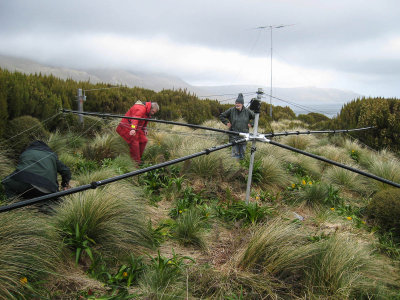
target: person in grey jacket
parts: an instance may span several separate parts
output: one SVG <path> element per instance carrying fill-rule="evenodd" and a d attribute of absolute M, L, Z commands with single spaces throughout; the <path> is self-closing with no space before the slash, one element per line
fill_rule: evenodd
<path fill-rule="evenodd" d="M 239 93 L 237 98 L 235 102 L 235 107 L 233 107 L 220 114 L 219 119 L 220 117 L 221 122 L 223 123 L 232 131 L 248 133 L 249 129 L 252 125 L 252 120 L 254 120 L 255 116 L 254 112 L 244 107 L 244 99 L 242 93 Z M 232 157 L 243 159 L 245 155 L 246 149 L 246 142 L 232 146 Z M 229 142 L 242 138 L 236 135 L 229 135 Z"/>
<path fill-rule="evenodd" d="M 1 181 L 5 191 L 7 198 L 12 199 L 16 197 L 20 197 L 24 199 L 29 199 L 38 197 L 59 191 L 59 186 L 57 178 L 57 173 L 61 174 L 62 180 L 61 186 L 63 190 L 68 189 L 71 176 L 70 169 L 61 162 L 55 152 L 46 144 L 42 141 L 37 140 L 31 143 L 20 156 L 16 170 L 11 174 Z M 48 212 L 50 205 L 48 200 L 46 203 L 41 203 L 36 206 L 43 212 Z M 56 199 L 49 202 L 56 203 L 60 200 Z"/>

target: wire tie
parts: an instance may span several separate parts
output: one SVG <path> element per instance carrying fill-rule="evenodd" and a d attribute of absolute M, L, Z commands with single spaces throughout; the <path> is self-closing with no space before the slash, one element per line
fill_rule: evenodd
<path fill-rule="evenodd" d="M 299 135 L 301 133 L 298 131 L 296 131 L 297 135 Z"/>
<path fill-rule="evenodd" d="M 256 151 L 256 147 L 251 147 L 251 154 L 252 154 Z"/>
<path fill-rule="evenodd" d="M 203 150 L 207 153 L 204 154 L 208 155 L 211 151 L 211 150 L 207 148 L 208 149 Z"/>
<path fill-rule="evenodd" d="M 94 182 L 96 181 L 92 182 L 91 181 L 91 185 L 90 183 L 92 189 L 96 189 L 98 186 L 98 182 Z"/>
<path fill-rule="evenodd" d="M 289 133 L 286 131 L 285 130 L 285 134 L 287 137 Z"/>

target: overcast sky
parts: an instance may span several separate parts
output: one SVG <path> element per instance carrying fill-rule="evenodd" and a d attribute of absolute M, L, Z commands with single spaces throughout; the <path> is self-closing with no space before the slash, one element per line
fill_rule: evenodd
<path fill-rule="evenodd" d="M 24 57 L 48 64 L 80 69 L 97 68 L 118 68 L 134 71 L 149 71 L 177 76 L 193 85 L 212 85 L 251 84 L 269 86 L 271 81 L 271 31 L 272 35 L 272 87 L 290 87 L 309 86 L 350 90 L 368 96 L 400 97 L 400 0 L 242 0 L 125 0 L 68 1 L 46 0 L 0 0 L 0 54 Z M 270 26 L 289 25 L 285 27 L 270 29 Z M 256 28 L 265 26 L 265 30 Z"/>

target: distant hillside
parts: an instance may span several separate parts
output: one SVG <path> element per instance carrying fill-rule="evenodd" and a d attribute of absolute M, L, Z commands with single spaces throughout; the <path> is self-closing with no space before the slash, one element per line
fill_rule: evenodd
<path fill-rule="evenodd" d="M 244 93 L 246 102 L 255 97 L 255 93 L 260 86 L 252 85 L 206 86 L 194 86 L 176 77 L 163 74 L 148 73 L 117 69 L 101 69 L 79 70 L 67 68 L 44 65 L 28 59 L 12 57 L 0 55 L 0 67 L 12 71 L 17 71 L 28 74 L 36 73 L 51 74 L 59 78 L 64 79 L 70 78 L 76 81 L 88 81 L 95 84 L 100 82 L 121 85 L 125 85 L 129 87 L 140 87 L 153 90 L 157 92 L 166 89 L 185 89 L 190 92 L 195 93 L 198 97 L 216 99 L 225 103 L 233 103 L 238 93 Z M 297 113 L 307 113 L 311 111 L 323 113 L 329 116 L 335 115 L 345 103 L 349 102 L 362 96 L 362 95 L 349 91 L 333 89 L 310 87 L 285 88 L 273 87 L 273 93 L 272 104 L 280 106 L 289 106 Z M 270 87 L 262 86 L 266 94 L 264 98 L 266 102 L 269 102 Z"/>

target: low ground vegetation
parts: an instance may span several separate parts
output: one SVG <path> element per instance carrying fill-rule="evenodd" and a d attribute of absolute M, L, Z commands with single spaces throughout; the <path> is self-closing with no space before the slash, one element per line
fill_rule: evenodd
<path fill-rule="evenodd" d="M 398 191 L 360 176 L 267 144 L 258 144 L 254 166 L 252 191 L 249 204 L 244 202 L 250 149 L 245 160 L 238 162 L 230 157 L 230 149 L 221 150 L 186 162 L 156 170 L 64 198 L 51 215 L 42 215 L 31 207 L 2 214 L 0 220 L 0 298 L 15 299 L 303 299 L 400 299 L 400 259 L 398 211 L 400 199 Z M 128 148 L 112 129 L 116 125 L 111 122 L 106 124 L 91 118 L 90 124 L 103 124 L 100 130 L 85 134 L 53 132 L 47 135 L 46 140 L 73 173 L 72 185 L 77 186 L 126 173 L 137 169 L 130 159 Z M 282 137 L 276 140 L 398 182 L 399 159 L 389 151 L 375 152 L 350 139 L 322 135 L 317 138 L 313 136 Z M 151 124 L 149 128 L 149 142 L 144 157 L 145 164 L 150 165 L 194 153 L 228 141 L 224 135 L 174 126 Z M 5 177 L 14 165 L 8 154 L 10 148 L 0 149 L 1 176 Z M 271 123 L 273 130 L 302 130 L 303 122 L 291 120 Z M 206 126 L 219 127 L 217 121 L 207 121 Z M 1 205 L 9 203 L 2 195 Z"/>

